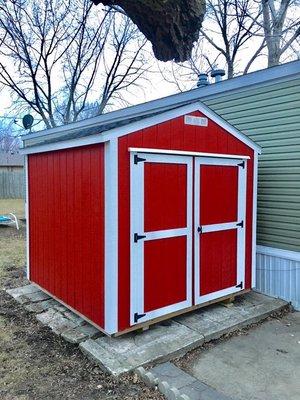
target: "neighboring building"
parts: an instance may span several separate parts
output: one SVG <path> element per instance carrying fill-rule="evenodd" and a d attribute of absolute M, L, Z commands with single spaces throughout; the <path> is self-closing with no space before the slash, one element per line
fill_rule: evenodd
<path fill-rule="evenodd" d="M 24 156 L 20 154 L 12 154 L 4 152 L 0 152 L 0 198 L 24 198 Z"/>
<path fill-rule="evenodd" d="M 161 99 L 110 113 L 71 125 L 65 130 L 67 142 L 67 129 L 76 129 L 79 135 L 83 125 L 91 130 L 91 135 L 96 136 L 94 128 L 101 122 L 103 130 L 106 123 L 111 123 L 110 128 L 128 118 L 139 119 L 150 113 L 155 114 L 200 100 L 238 129 L 247 135 L 262 147 L 262 154 L 259 159 L 259 172 L 257 242 L 257 289 L 271 295 L 282 297 L 293 302 L 295 307 L 300 308 L 300 60 L 290 63 L 255 72 Z M 25 144 L 32 145 L 46 141 L 48 134 L 61 137 L 64 133 L 59 128 L 28 135 L 25 139 Z"/>

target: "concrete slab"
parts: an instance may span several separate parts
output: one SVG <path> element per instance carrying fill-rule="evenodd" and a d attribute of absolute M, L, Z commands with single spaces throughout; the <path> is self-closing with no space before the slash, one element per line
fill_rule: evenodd
<path fill-rule="evenodd" d="M 250 331 L 246 335 L 236 336 L 198 354 L 187 368 L 187 372 L 224 395 L 229 396 L 236 400 L 280 400 L 285 399 L 300 400 L 300 312 L 295 312 L 287 315 L 281 319 L 272 319 Z"/>
<path fill-rule="evenodd" d="M 287 306 L 287 302 L 280 299 L 275 299 L 255 292 L 251 292 L 243 296 L 238 297 L 231 307 L 226 307 L 221 304 L 216 304 L 176 318 L 176 321 L 202 334 L 204 337 L 205 342 L 219 338 L 223 335 L 257 322 L 266 318 L 271 314 L 279 311 Z"/>
<path fill-rule="evenodd" d="M 170 362 L 166 362 L 158 365 L 151 369 L 151 373 L 157 378 L 161 381 L 166 381 L 171 387 L 175 387 L 180 390 L 182 387 L 189 386 L 194 382 L 197 382 L 196 378 L 193 377 L 189 374 L 180 369 Z"/>
<path fill-rule="evenodd" d="M 106 371 L 114 375 L 118 375 L 129 371 L 152 362 L 159 362 L 169 360 L 203 344 L 204 339 L 202 335 L 172 320 L 168 325 L 162 324 L 155 325 L 145 332 L 141 333 L 134 332 L 127 335 L 116 338 L 104 337 L 94 340 L 89 340 L 80 344 L 81 349 L 90 357 L 95 361 Z"/>

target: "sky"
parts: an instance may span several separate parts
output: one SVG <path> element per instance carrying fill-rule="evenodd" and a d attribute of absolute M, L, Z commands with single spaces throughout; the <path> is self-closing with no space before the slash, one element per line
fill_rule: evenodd
<path fill-rule="evenodd" d="M 175 84 L 170 82 L 172 79 L 171 68 L 172 70 L 171 63 L 159 63 L 156 61 L 153 62 L 155 72 L 148 73 L 148 82 L 143 80 L 144 90 L 140 91 L 133 90 L 133 93 L 127 95 L 127 98 L 130 104 L 136 104 L 164 97 L 176 93 L 179 89 Z M 239 58 L 237 60 L 237 70 L 242 71 L 249 56 L 249 51 L 253 52 L 253 48 L 258 48 L 261 38 L 257 37 L 250 41 L 239 54 Z M 0 118 L 9 112 L 9 110 L 12 104 L 12 98 L 8 89 L 0 87 Z M 196 74 L 187 76 L 187 81 L 179 87 L 182 90 L 187 90 L 196 87 L 197 81 Z M 251 71 L 266 68 L 266 57 L 259 57 L 252 66 Z M 18 116 L 10 112 L 9 116 L 18 118 L 21 124 L 22 115 Z M 176 71 L 175 74 L 184 74 L 185 70 L 179 69 L 175 66 Z M 159 71 L 160 69 L 164 70 L 164 73 L 167 78 L 171 77 L 171 79 L 165 80 Z M 209 54 L 212 60 L 215 55 L 211 49 Z M 202 62 L 199 57 L 199 61 L 197 67 L 202 68 Z M 215 67 L 221 68 L 225 66 L 222 63 Z M 148 45 L 148 51 L 152 52 L 150 43 Z M 215 36 L 215 40 L 217 41 L 219 37 Z M 13 63 L 10 68 L 14 68 Z M 57 83 L 59 86 L 59 77 Z M 209 26 L 211 28 L 211 21 Z M 97 100 L 96 97 L 93 101 Z"/>

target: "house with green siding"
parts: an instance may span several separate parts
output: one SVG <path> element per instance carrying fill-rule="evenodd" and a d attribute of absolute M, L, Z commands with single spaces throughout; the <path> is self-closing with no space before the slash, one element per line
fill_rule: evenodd
<path fill-rule="evenodd" d="M 256 72 L 227 81 L 216 83 L 202 89 L 201 101 L 261 146 L 263 153 L 259 156 L 258 179 L 257 214 L 257 268 L 256 285 L 257 289 L 267 294 L 281 297 L 291 301 L 296 308 L 300 309 L 300 60 L 268 69 Z"/>

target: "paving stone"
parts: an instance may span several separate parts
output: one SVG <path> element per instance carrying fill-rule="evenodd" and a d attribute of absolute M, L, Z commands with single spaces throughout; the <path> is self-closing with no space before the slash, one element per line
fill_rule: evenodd
<path fill-rule="evenodd" d="M 62 333 L 62 337 L 66 340 L 71 343 L 80 343 L 85 340 L 92 338 L 98 337 L 103 334 L 97 329 L 93 326 L 85 323 L 85 325 L 77 326 L 76 328 L 67 330 Z"/>
<path fill-rule="evenodd" d="M 116 375 L 132 370 L 140 366 L 156 361 L 156 362 L 169 360 L 173 357 L 183 354 L 188 351 L 203 344 L 203 336 L 172 320 L 167 326 L 159 324 L 152 327 L 147 331 L 142 333 L 138 333 L 134 332 L 117 338 L 112 338 L 104 336 L 93 341 L 96 343 L 92 346 L 91 341 L 84 342 L 80 344 L 86 353 L 96 351 L 91 356 L 103 369 Z"/>
<path fill-rule="evenodd" d="M 36 285 L 30 284 L 28 285 L 12 289 L 10 289 L 6 290 L 8 294 L 9 294 L 14 298 L 19 297 L 19 296 L 35 292 L 40 291 L 40 290 Z"/>
<path fill-rule="evenodd" d="M 58 311 L 62 313 L 63 314 L 68 311 L 68 308 L 63 305 L 57 301 L 55 301 L 55 306 L 53 308 Z"/>
<path fill-rule="evenodd" d="M 25 309 L 30 312 L 36 313 L 40 313 L 54 307 L 56 301 L 52 299 L 47 300 L 34 303 L 29 303 L 25 305 Z"/>
<path fill-rule="evenodd" d="M 151 372 L 161 381 L 166 381 L 171 387 L 174 386 L 179 389 L 187 385 L 189 385 L 193 382 L 196 382 L 196 379 L 173 364 L 169 362 L 165 362 L 167 363 L 160 364 L 151 369 Z"/>
<path fill-rule="evenodd" d="M 64 314 L 66 317 L 67 318 L 73 322 L 77 325 L 82 325 L 86 324 L 86 321 L 81 317 L 73 312 L 69 310 L 68 310 L 64 312 Z"/>
<path fill-rule="evenodd" d="M 118 360 L 115 355 L 111 353 L 99 345 L 94 339 L 89 339 L 79 344 L 80 349 L 86 354 L 88 358 L 89 358 L 98 364 L 104 371 L 116 376 L 128 371 L 128 367 L 121 362 L 123 360 Z"/>
<path fill-rule="evenodd" d="M 98 336 L 103 336 L 103 335 L 97 328 L 90 324 L 85 323 L 85 324 L 78 327 L 77 330 L 85 335 L 90 338 L 92 338 Z"/>
<path fill-rule="evenodd" d="M 190 399 L 191 400 L 202 400 L 201 394 L 206 391 L 210 387 L 196 379 L 192 382 L 192 383 L 185 386 L 180 389 L 180 393 L 183 394 L 187 395 Z"/>
<path fill-rule="evenodd" d="M 37 292 L 28 293 L 23 296 L 21 296 L 27 298 L 30 302 L 35 303 L 33 302 L 38 302 L 50 299 L 50 296 L 44 292 L 40 291 L 35 291 Z"/>
<path fill-rule="evenodd" d="M 58 334 L 58 335 L 63 333 L 63 332 L 76 327 L 76 326 L 73 322 L 69 320 L 60 313 L 54 309 L 50 309 L 40 314 L 37 314 L 36 318 L 42 323 L 52 329 L 54 333 Z"/>
<path fill-rule="evenodd" d="M 85 340 L 87 340 L 88 336 L 77 330 L 77 328 L 73 329 L 70 329 L 63 332 L 62 332 L 61 336 L 67 341 L 74 344 L 77 344 Z"/>

